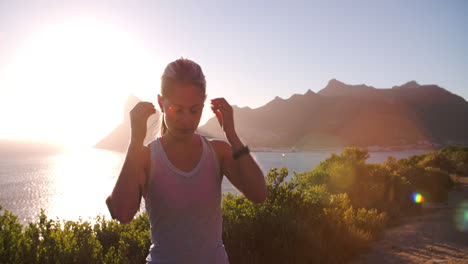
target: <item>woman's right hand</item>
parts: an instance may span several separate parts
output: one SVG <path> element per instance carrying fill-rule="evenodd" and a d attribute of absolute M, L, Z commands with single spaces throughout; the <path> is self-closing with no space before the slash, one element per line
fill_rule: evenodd
<path fill-rule="evenodd" d="M 131 144 L 136 144 L 143 145 L 144 140 L 146 136 L 147 128 L 147 121 L 149 117 L 156 112 L 154 105 L 150 102 L 143 102 L 143 101 L 136 104 L 130 112 L 131 130 Z"/>

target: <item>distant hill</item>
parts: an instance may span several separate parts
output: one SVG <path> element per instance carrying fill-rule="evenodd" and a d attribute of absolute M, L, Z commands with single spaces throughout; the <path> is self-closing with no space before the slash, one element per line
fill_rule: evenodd
<path fill-rule="evenodd" d="M 293 148 L 301 150 L 336 147 L 351 145 L 364 147 L 377 146 L 393 146 L 414 145 L 430 147 L 451 144 L 468 144 L 468 103 L 462 98 L 436 85 L 420 85 L 414 81 L 388 89 L 379 89 L 365 85 L 348 85 L 332 78 L 325 88 L 316 93 L 309 90 L 304 95 L 296 94 L 287 99 L 277 97 L 265 105 L 255 109 L 234 107 L 236 129 L 246 144 L 258 148 Z M 214 117 L 198 130 L 214 137 L 223 138 L 223 134 Z"/>
<path fill-rule="evenodd" d="M 129 113 L 137 103 L 142 100 L 132 95 L 127 98 L 124 108 L 123 122 L 114 129 L 105 137 L 98 142 L 94 147 L 97 148 L 105 149 L 114 151 L 123 152 L 127 150 L 131 135 L 131 129 L 130 118 Z M 144 141 L 145 144 L 147 144 L 156 138 L 157 133 L 159 128 L 159 111 L 148 118 L 148 126 L 147 135 Z"/>

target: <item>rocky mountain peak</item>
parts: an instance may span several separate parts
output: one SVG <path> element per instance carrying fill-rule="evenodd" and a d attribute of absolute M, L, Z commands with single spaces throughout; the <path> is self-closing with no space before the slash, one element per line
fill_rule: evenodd
<path fill-rule="evenodd" d="M 308 96 L 312 96 L 317 94 L 310 89 L 308 89 L 306 93 L 303 95 Z"/>
<path fill-rule="evenodd" d="M 395 88 L 404 89 L 409 89 L 417 87 L 418 87 L 422 86 L 415 81 L 413 80 L 411 81 L 410 81 L 400 86 L 395 86 L 391 88 Z"/>
<path fill-rule="evenodd" d="M 349 95 L 357 93 L 367 92 L 371 90 L 374 90 L 375 88 L 363 84 L 357 85 L 349 85 L 335 79 L 331 79 L 328 83 L 326 87 L 319 91 L 318 94 L 324 96 L 338 96 Z"/>
<path fill-rule="evenodd" d="M 327 88 L 338 88 L 346 86 L 346 84 L 342 82 L 337 80 L 338 79 L 330 79 L 326 87 L 325 86 L 325 90 Z"/>

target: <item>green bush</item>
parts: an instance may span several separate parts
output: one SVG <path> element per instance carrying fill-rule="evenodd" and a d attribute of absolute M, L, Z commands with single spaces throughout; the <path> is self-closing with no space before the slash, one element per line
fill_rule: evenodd
<path fill-rule="evenodd" d="M 39 263 L 43 264 L 56 263 L 144 263 L 150 245 L 149 234 L 149 223 L 146 213 L 134 219 L 130 224 L 123 225 L 112 220 L 110 221 L 98 216 L 93 227 L 89 221 L 62 221 L 48 219 L 42 210 L 37 223 L 30 223 L 24 227 L 20 224 L 15 216 L 5 210 L 0 218 L 0 263 Z"/>
<path fill-rule="evenodd" d="M 468 176 L 468 147 L 456 146 L 448 146 L 436 152 L 431 152 L 423 154 L 411 156 L 405 159 L 401 159 L 397 162 L 403 167 L 430 167 L 437 168 L 446 172 L 460 176 Z"/>
<path fill-rule="evenodd" d="M 452 174 L 456 174 L 460 176 L 468 177 L 468 147 L 458 146 L 449 146 L 440 150 L 437 154 L 447 159 L 450 163 L 450 168 L 445 170 Z"/>
<path fill-rule="evenodd" d="M 22 231 L 22 225 L 18 223 L 17 217 L 12 214 L 8 211 L 4 211 L 3 215 L 0 218 L 0 261 L 3 263 L 19 263 L 23 258 L 22 250 L 22 246 L 25 241 L 25 237 Z M 2 208 L 0 205 L 0 211 Z"/>
<path fill-rule="evenodd" d="M 456 173 L 455 162 L 449 158 L 449 152 L 446 151 L 442 152 L 433 152 L 409 157 L 406 159 L 402 159 L 397 162 L 398 165 L 393 167 L 393 172 L 407 178 L 413 187 L 413 191 L 422 194 L 426 202 L 446 202 L 448 197 L 447 195 L 449 190 L 453 187 L 454 183 L 451 173 Z"/>
<path fill-rule="evenodd" d="M 335 194 L 342 193 L 347 193 L 353 207 L 370 209 L 374 208 L 380 211 L 386 211 L 390 219 L 395 219 L 403 212 L 407 212 L 412 211 L 419 206 L 414 204 L 411 200 L 411 195 L 415 189 L 407 179 L 399 174 L 397 169 L 401 167 L 394 158 L 389 158 L 387 162 L 380 164 L 369 164 L 365 162 L 369 155 L 367 151 L 359 148 L 346 148 L 340 155 L 334 154 L 322 162 L 310 172 L 296 173 L 294 180 L 300 190 L 304 190 L 309 186 L 320 185 L 324 185 L 328 191 Z"/>
<path fill-rule="evenodd" d="M 232 263 L 339 263 L 357 254 L 382 231 L 386 220 L 385 213 L 378 213 L 377 210 L 355 209 L 351 206 L 351 202 L 346 194 L 332 194 L 328 192 L 324 185 L 314 185 L 302 190 L 297 189 L 296 181 L 284 182 L 289 172 L 284 168 L 279 171 L 275 167 L 267 175 L 268 198 L 264 203 L 257 205 L 242 197 L 230 194 L 226 195 L 223 204 L 224 231 L 223 238 Z"/>

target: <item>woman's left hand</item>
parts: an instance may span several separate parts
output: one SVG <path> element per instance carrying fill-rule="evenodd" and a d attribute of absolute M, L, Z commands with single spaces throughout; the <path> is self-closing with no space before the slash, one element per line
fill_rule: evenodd
<path fill-rule="evenodd" d="M 216 98 L 211 100 L 211 108 L 212 110 L 215 114 L 221 127 L 225 133 L 227 138 L 229 139 L 231 137 L 236 135 L 235 129 L 234 125 L 233 110 L 232 106 L 227 102 L 225 98 Z"/>

